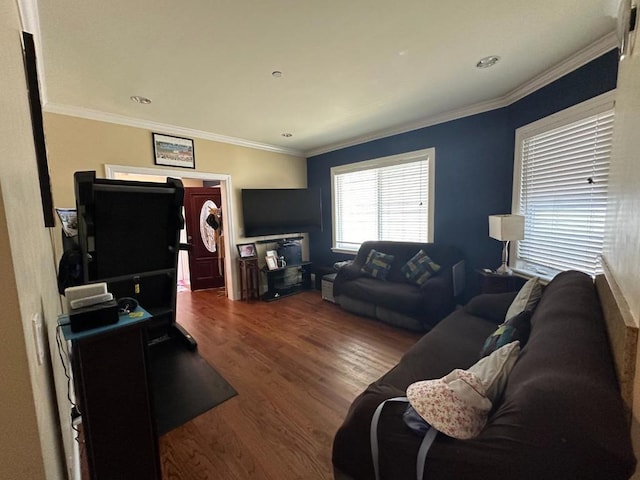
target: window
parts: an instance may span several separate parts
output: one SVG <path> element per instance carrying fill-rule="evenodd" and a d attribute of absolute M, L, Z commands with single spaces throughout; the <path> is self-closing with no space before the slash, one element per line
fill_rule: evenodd
<path fill-rule="evenodd" d="M 357 251 L 361 243 L 368 240 L 385 240 L 426 242 L 433 241 L 433 186 L 435 150 L 433 148 L 331 168 L 333 208 L 333 251 L 353 252 Z"/>
<path fill-rule="evenodd" d="M 525 216 L 525 238 L 517 243 L 515 268 L 546 277 L 552 277 L 560 271 L 572 269 L 595 275 L 602 271 L 600 260 L 603 246 L 605 217 L 607 208 L 609 166 L 614 118 L 612 93 L 611 92 L 516 130 L 516 164 L 514 182 L 514 211 Z"/>

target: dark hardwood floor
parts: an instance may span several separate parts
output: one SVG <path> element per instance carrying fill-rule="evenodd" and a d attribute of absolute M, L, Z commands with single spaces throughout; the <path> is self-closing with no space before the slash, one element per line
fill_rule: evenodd
<path fill-rule="evenodd" d="M 178 320 L 197 339 L 199 353 L 234 386 L 239 394 L 160 438 L 163 478 L 175 480 L 218 479 L 226 480 L 241 479 L 332 479 L 331 448 L 333 436 L 342 421 L 353 398 L 371 382 L 392 367 L 419 336 L 350 314 L 321 299 L 319 291 L 310 291 L 271 302 L 232 302 L 212 291 L 178 293 Z"/>

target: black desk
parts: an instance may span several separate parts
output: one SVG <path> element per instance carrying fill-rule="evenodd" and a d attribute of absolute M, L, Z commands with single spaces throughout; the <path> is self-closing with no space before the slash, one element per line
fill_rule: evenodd
<path fill-rule="evenodd" d="M 146 325 L 153 317 L 145 310 L 138 308 L 133 316 L 120 316 L 119 323 L 81 332 L 71 332 L 66 314 L 58 319 L 65 339 L 71 343 L 70 351 L 76 396 L 81 417 L 91 480 L 156 480 L 161 479 L 158 442 L 151 398 L 148 370 Z M 142 316 L 135 316 L 138 311 Z"/>

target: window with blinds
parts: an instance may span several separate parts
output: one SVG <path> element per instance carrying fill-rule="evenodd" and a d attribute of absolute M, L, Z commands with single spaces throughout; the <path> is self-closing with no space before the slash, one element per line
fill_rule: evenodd
<path fill-rule="evenodd" d="M 525 239 L 518 242 L 516 267 L 546 277 L 552 277 L 559 272 L 570 269 L 582 271 L 593 276 L 602 272 L 600 258 L 603 248 L 605 218 L 607 207 L 608 180 L 614 117 L 612 101 L 606 100 L 568 111 L 563 120 L 563 115 L 555 115 L 551 126 L 545 122 L 537 122 L 533 128 L 524 127 L 517 132 L 517 144 L 520 149 L 520 180 L 516 211 L 525 216 Z M 574 119 L 582 113 L 582 119 Z M 564 120 L 565 124 L 556 126 Z"/>
<path fill-rule="evenodd" d="M 361 243 L 368 240 L 382 240 L 428 242 L 433 240 L 432 223 L 434 148 L 332 168 L 333 226 L 333 250 L 338 251 L 357 251 Z"/>

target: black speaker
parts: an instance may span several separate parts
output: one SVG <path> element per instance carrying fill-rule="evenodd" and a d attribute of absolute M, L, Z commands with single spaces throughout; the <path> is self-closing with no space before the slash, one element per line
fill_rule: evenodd
<path fill-rule="evenodd" d="M 279 257 L 284 257 L 286 262 L 287 266 L 298 265 L 302 263 L 302 255 L 301 240 L 282 240 L 278 242 L 277 252 Z"/>
<path fill-rule="evenodd" d="M 72 332 L 78 332 L 103 326 L 117 323 L 119 321 L 118 308 L 118 303 L 114 300 L 92 306 L 74 310 L 69 314 L 70 326 Z"/>

